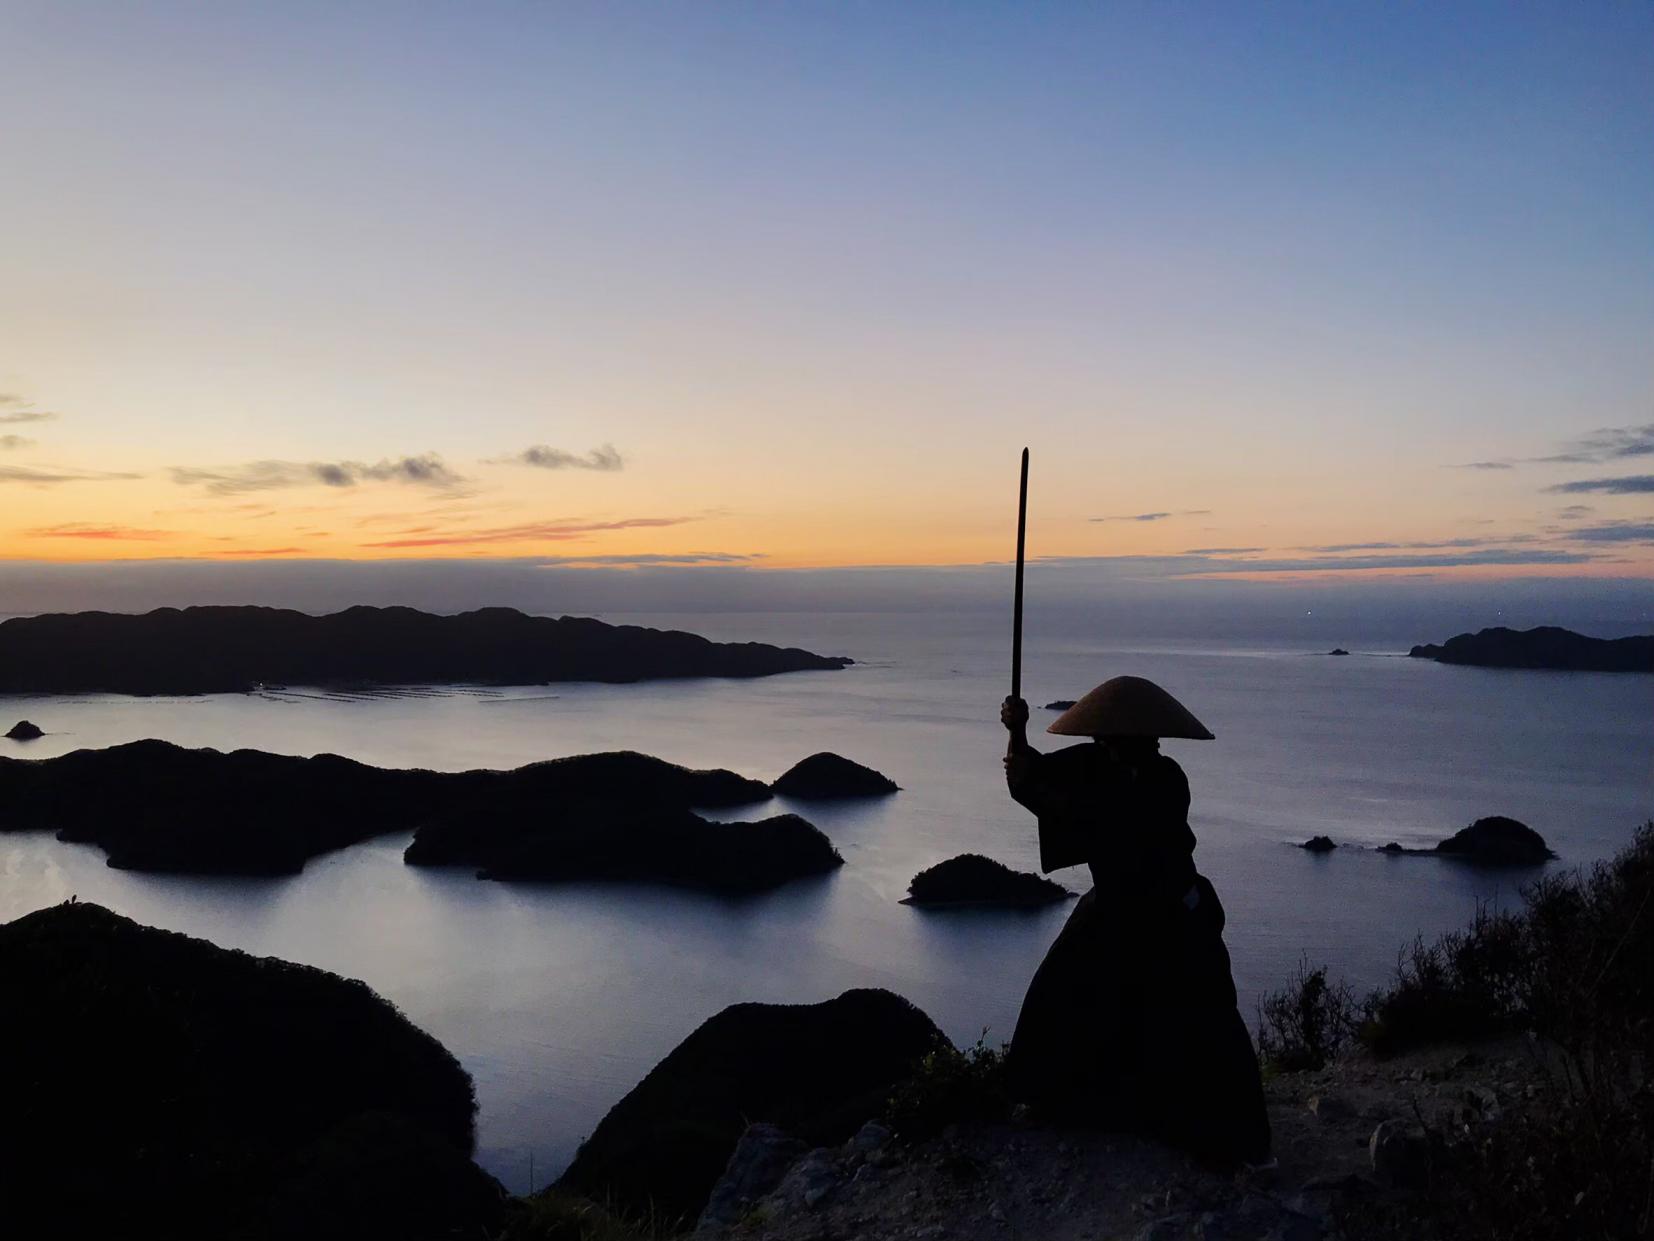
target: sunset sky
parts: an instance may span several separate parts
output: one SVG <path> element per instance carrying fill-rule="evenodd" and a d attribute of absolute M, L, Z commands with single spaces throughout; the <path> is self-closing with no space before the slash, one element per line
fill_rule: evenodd
<path fill-rule="evenodd" d="M 970 565 L 1009 555 L 1018 449 L 1035 459 L 1030 549 L 1042 558 L 1156 557 L 1188 574 L 1418 573 L 1654 578 L 1654 9 L 1646 5 L 820 4 L 181 4 L 0 1 L 0 560 L 502 558 L 588 565 Z"/>

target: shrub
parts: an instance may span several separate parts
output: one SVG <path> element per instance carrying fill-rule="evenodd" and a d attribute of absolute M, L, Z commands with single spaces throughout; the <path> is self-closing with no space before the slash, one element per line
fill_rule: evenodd
<path fill-rule="evenodd" d="M 1265 1070 L 1292 1071 L 1320 1068 L 1344 1047 L 1357 1026 L 1357 1011 L 1353 993 L 1344 982 L 1329 983 L 1325 966 L 1310 969 L 1307 959 L 1301 960 L 1296 972 L 1285 988 L 1265 995 L 1258 1004 L 1258 1050 Z"/>
<path fill-rule="evenodd" d="M 886 1119 L 895 1133 L 904 1140 L 916 1142 L 939 1132 L 949 1125 L 971 1121 L 1001 1121 L 1009 1118 L 1012 1105 L 1007 1079 L 1005 1047 L 988 1048 L 985 1029 L 974 1046 L 962 1051 L 948 1044 L 924 1055 L 911 1078 L 897 1086 L 886 1107 Z"/>

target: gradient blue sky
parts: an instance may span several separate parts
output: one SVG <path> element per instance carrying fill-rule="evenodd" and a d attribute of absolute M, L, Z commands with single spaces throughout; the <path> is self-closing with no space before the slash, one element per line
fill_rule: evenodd
<path fill-rule="evenodd" d="M 0 556 L 13 558 L 502 556 L 748 558 L 753 565 L 966 564 L 1003 556 L 1016 448 L 1035 450 L 1034 549 L 1058 557 L 1197 555 L 1255 573 L 1319 572 L 1350 555 L 1349 572 L 1654 574 L 1654 11 L 1645 5 L 40 4 L 0 2 L 0 169 L 0 394 L 0 506 Z M 555 468 L 512 461 L 537 444 Z M 588 467 L 611 444 L 622 468 Z"/>

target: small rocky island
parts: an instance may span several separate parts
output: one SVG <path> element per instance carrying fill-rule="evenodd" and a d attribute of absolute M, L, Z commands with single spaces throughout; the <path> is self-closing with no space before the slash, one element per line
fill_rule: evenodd
<path fill-rule="evenodd" d="M 796 671 L 841 669 L 853 661 L 758 643 L 716 643 L 686 632 L 611 625 L 591 618 L 531 616 L 511 608 L 487 608 L 445 617 L 404 607 L 356 607 L 322 617 L 280 608 L 252 607 L 162 608 L 142 615 L 92 612 L 16 617 L 0 623 L 0 693 L 117 693 L 157 695 L 245 692 L 264 686 L 517 685 L 567 681 L 632 682 L 670 678 L 713 677 L 749 678 Z"/>
<path fill-rule="evenodd" d="M 500 1186 L 471 1162 L 475 1105 L 471 1079 L 449 1051 L 364 985 L 317 969 L 228 950 L 184 935 L 143 927 L 96 905 L 71 901 L 0 925 L 0 976 L 5 978 L 7 1013 L 0 1025 L 0 1060 L 11 1066 L 0 1124 L 0 1215 L 12 1236 L 249 1237 L 497 1235 L 508 1205 Z"/>
<path fill-rule="evenodd" d="M 1076 705 L 1076 700 L 1069 700 L 1059 699 L 1046 703 L 1044 709 L 1054 711 L 1065 711 Z"/>
<path fill-rule="evenodd" d="M 1654 636 L 1637 636 L 1614 639 L 1593 638 L 1560 627 L 1541 627 L 1523 631 L 1500 627 L 1456 635 L 1440 645 L 1415 645 L 1408 655 L 1453 665 L 1522 669 L 1582 671 L 1654 672 Z"/>
<path fill-rule="evenodd" d="M 1538 832 L 1516 820 L 1503 816 L 1489 816 L 1477 820 L 1432 848 L 1406 848 L 1395 842 L 1385 844 L 1377 851 L 1389 854 L 1445 857 L 1488 866 L 1525 866 L 1538 865 L 1557 857 Z"/>
<path fill-rule="evenodd" d="M 1336 647 L 1328 652 L 1328 655 L 1336 657 L 1346 657 L 1351 654 L 1347 649 Z"/>
<path fill-rule="evenodd" d="M 1315 835 L 1297 847 L 1313 853 L 1323 853 L 1335 850 L 1338 845 L 1326 835 Z"/>
<path fill-rule="evenodd" d="M 39 739 L 45 735 L 44 731 L 27 719 L 18 721 L 4 736 L 8 739 L 18 741 L 29 741 Z"/>
<path fill-rule="evenodd" d="M 900 791 L 896 783 L 877 771 L 830 752 L 820 752 L 802 760 L 777 779 L 770 787 L 778 795 L 803 800 L 824 800 L 887 795 Z"/>
<path fill-rule="evenodd" d="M 1036 874 L 1014 871 L 998 861 L 967 852 L 921 871 L 914 878 L 902 903 L 929 908 L 966 907 L 1034 908 L 1066 900 L 1076 895 L 1056 882 Z"/>

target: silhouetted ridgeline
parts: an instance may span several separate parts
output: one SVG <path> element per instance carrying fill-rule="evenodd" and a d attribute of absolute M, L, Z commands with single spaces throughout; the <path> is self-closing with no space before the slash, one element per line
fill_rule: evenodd
<path fill-rule="evenodd" d="M 851 990 L 830 1001 L 811 1005 L 736 1004 L 705 1021 L 606 1114 L 560 1181 L 558 1186 L 642 1214 L 695 1221 L 749 1121 L 772 1121 L 811 1146 L 841 1142 L 883 1111 L 891 1086 L 906 1078 L 919 1058 L 947 1041 L 931 1020 L 908 1000 L 884 990 Z"/>
<path fill-rule="evenodd" d="M 1597 639 L 1556 627 L 1543 627 L 1522 631 L 1499 627 L 1458 635 L 1439 645 L 1416 645 L 1409 651 L 1410 656 L 1449 664 L 1509 668 L 1587 671 L 1654 672 L 1654 636 L 1638 636 L 1615 639 Z"/>
<path fill-rule="evenodd" d="M 374 1223 L 359 1235 L 444 1236 L 457 1227 L 474 1236 L 498 1224 L 505 1204 L 498 1185 L 470 1163 L 475 1105 L 470 1078 L 447 1051 L 364 985 L 312 968 L 221 949 L 204 941 L 140 926 L 95 905 L 70 903 L 0 924 L 0 973 L 7 1003 L 0 1025 L 0 1062 L 7 1066 L 4 1108 L 0 1110 L 0 1217 L 10 1236 L 250 1237 L 335 1235 L 350 1220 Z"/>
<path fill-rule="evenodd" d="M 841 861 L 824 836 L 795 815 L 756 824 L 711 824 L 690 813 L 692 807 L 729 807 L 770 799 L 768 786 L 725 770 L 695 771 L 641 754 L 620 752 L 557 759 L 506 771 L 441 772 L 378 768 L 333 755 L 302 758 L 244 750 L 227 753 L 149 740 L 39 760 L 0 758 L 0 831 L 56 830 L 60 839 L 99 844 L 113 867 L 197 873 L 281 874 L 298 872 L 309 857 L 386 833 L 419 828 L 406 859 L 413 864 L 469 864 L 505 876 L 647 878 L 747 890 L 830 869 Z"/>
<path fill-rule="evenodd" d="M 262 685 L 534 684 L 561 681 L 627 682 L 682 677 L 753 677 L 793 671 L 839 669 L 853 661 L 757 643 L 715 643 L 690 633 L 611 625 L 593 619 L 533 617 L 510 608 L 487 608 L 450 617 L 405 608 L 356 607 L 326 616 L 262 607 L 165 608 L 139 615 L 92 612 L 13 618 L 0 624 L 0 693 L 115 692 L 137 694 L 240 692 Z"/>

